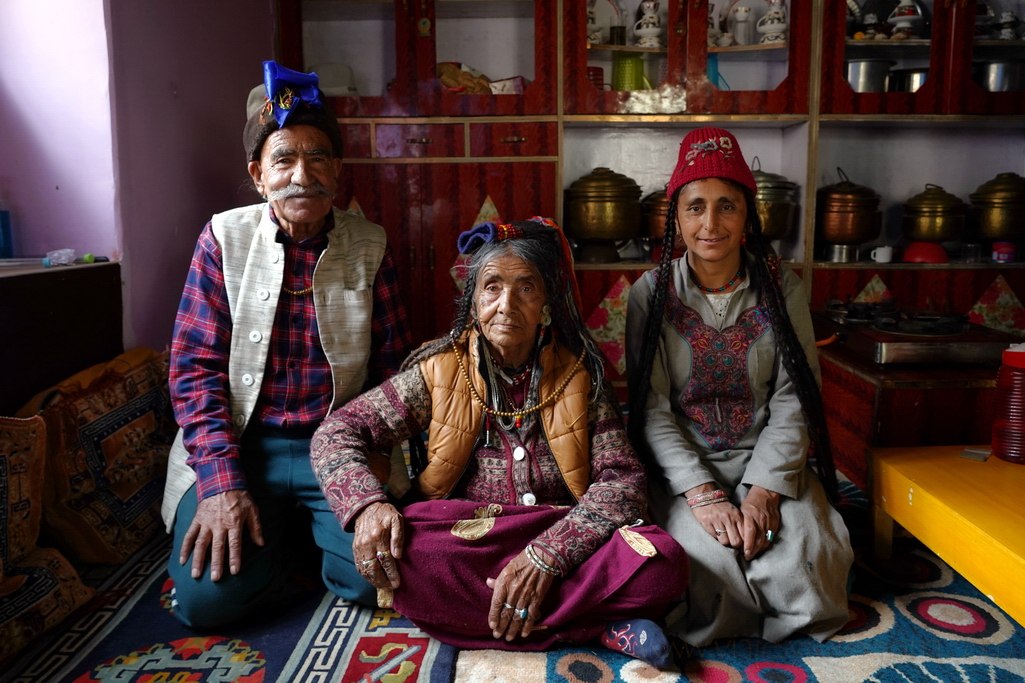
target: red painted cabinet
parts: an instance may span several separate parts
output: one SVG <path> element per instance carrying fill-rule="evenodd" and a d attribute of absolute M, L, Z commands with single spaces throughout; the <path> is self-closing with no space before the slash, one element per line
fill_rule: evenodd
<path fill-rule="evenodd" d="M 1017 37 L 1001 40 L 996 18 L 986 13 L 990 5 L 972 0 L 937 0 L 922 4 L 926 11 L 915 27 L 913 37 L 899 40 L 874 38 L 865 28 L 864 17 L 852 17 L 844 3 L 826 3 L 824 13 L 822 73 L 820 111 L 826 114 L 1019 114 L 1025 110 L 1025 84 L 1019 79 L 1017 84 L 1005 82 L 999 77 L 1021 67 L 1014 64 L 1025 57 L 1025 42 Z"/>
<path fill-rule="evenodd" d="M 367 218 L 383 226 L 387 231 L 403 295 L 417 342 L 427 340 L 448 331 L 454 315 L 454 300 L 458 293 L 450 269 L 457 257 L 456 240 L 461 232 L 472 227 L 484 203 L 490 199 L 505 221 L 539 215 L 555 216 L 557 162 L 551 124 L 466 124 L 360 124 L 374 130 L 377 154 L 375 159 L 346 159 L 340 176 L 338 206 L 347 207 L 357 204 Z M 465 139 L 471 140 L 472 155 L 466 154 Z"/>
<path fill-rule="evenodd" d="M 468 0 L 395 0 L 391 2 L 346 2 L 342 0 L 278 0 L 278 59 L 292 68 L 336 73 L 339 63 L 355 87 L 355 96 L 329 94 L 339 116 L 477 116 L 554 114 L 556 109 L 557 3 L 540 0 L 504 0 L 500 3 Z M 497 35 L 505 46 L 509 35 L 518 36 L 512 48 L 493 49 Z"/>
<path fill-rule="evenodd" d="M 659 46 L 640 46 L 644 36 L 637 29 L 638 13 L 627 13 L 624 45 L 608 43 L 612 38 L 607 22 L 617 20 L 615 11 L 604 7 L 617 4 L 608 0 L 566 0 L 563 23 L 565 111 L 574 114 L 613 114 L 717 113 L 728 114 L 807 114 L 808 99 L 811 17 L 811 1 L 791 0 L 783 4 L 779 34 L 768 32 L 769 6 L 747 5 L 751 12 L 743 15 L 741 44 L 736 44 L 737 37 L 721 37 L 738 24 L 728 13 L 729 2 L 688 2 L 677 0 L 661 3 Z"/>

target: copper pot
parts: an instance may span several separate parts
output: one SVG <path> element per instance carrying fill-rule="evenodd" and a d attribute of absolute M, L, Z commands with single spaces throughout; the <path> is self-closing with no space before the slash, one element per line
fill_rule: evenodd
<path fill-rule="evenodd" d="M 947 192 L 938 185 L 926 184 L 926 189 L 908 200 L 904 205 L 902 231 L 907 240 L 920 241 L 942 242 L 958 240 L 963 236 L 966 224 L 967 206 L 961 199 Z"/>
<path fill-rule="evenodd" d="M 876 239 L 881 232 L 882 218 L 879 209 L 880 196 L 869 188 L 855 184 L 848 179 L 842 170 L 838 167 L 838 173 L 842 179 L 841 183 L 820 188 L 816 195 L 816 226 L 822 241 L 830 244 L 843 245 L 855 245 Z"/>
<path fill-rule="evenodd" d="M 973 231 L 977 239 L 992 241 L 1015 241 L 1025 236 L 1025 179 L 1015 173 L 1004 172 L 979 187 L 970 196 Z"/>
<path fill-rule="evenodd" d="M 642 201 L 643 228 L 642 232 L 643 236 L 660 240 L 664 236 L 669 205 L 669 200 L 664 189 L 650 193 Z"/>

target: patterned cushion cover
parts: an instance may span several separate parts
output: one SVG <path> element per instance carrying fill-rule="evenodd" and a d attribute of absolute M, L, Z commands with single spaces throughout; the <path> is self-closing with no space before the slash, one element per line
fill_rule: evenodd
<path fill-rule="evenodd" d="M 40 529 L 44 475 L 46 434 L 44 420 L 38 417 L 23 419 L 0 416 L 0 579 L 11 561 L 25 555 L 35 548 Z"/>
<path fill-rule="evenodd" d="M 82 584 L 77 573 L 57 550 L 36 548 L 40 527 L 45 469 L 46 434 L 44 420 L 40 417 L 21 419 L 0 416 L 0 672 L 4 667 L 4 662 L 37 636 L 57 624 L 91 597 L 93 591 Z"/>
<path fill-rule="evenodd" d="M 75 570 L 58 550 L 46 548 L 37 548 L 8 565 L 6 574 L 0 581 L 0 672 L 5 668 L 4 663 L 35 638 L 56 625 L 93 596 L 94 591 L 83 584 Z"/>
<path fill-rule="evenodd" d="M 121 564 L 162 528 L 159 513 L 168 452 L 176 429 L 169 404 L 167 354 L 141 348 L 124 353 L 111 361 L 83 371 L 33 399 L 19 414 L 39 410 L 47 425 L 47 486 L 44 496 L 44 529 L 73 562 Z"/>

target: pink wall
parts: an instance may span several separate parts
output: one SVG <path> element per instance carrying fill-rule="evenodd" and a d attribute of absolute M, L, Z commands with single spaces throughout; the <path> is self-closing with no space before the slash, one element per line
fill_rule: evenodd
<path fill-rule="evenodd" d="M 249 188 L 241 139 L 246 95 L 261 79 L 261 61 L 273 57 L 273 0 L 134 0 L 125 3 L 108 0 L 1 0 L 0 5 L 0 96 L 5 104 L 0 126 L 0 148 L 6 152 L 0 170 L 0 193 L 12 210 L 16 256 L 35 255 L 66 246 L 122 260 L 125 346 L 163 347 L 169 343 L 174 315 L 197 234 L 213 212 L 258 200 Z"/>
<path fill-rule="evenodd" d="M 160 348 L 168 343 L 193 247 L 201 228 L 213 213 L 259 200 L 249 183 L 241 140 L 248 92 L 262 80 L 262 61 L 273 57 L 273 0 L 175 0 L 134 0 L 109 4 L 116 184 L 122 236 L 126 346 L 143 345 Z"/>
<path fill-rule="evenodd" d="M 0 128 L 0 149 L 4 150 L 0 173 L 0 196 L 11 209 L 14 256 L 34 256 L 65 247 L 116 257 L 120 241 L 117 234 L 110 118 L 108 48 L 102 0 L 60 0 L 51 3 L 34 0 L 3 0 L 0 4 L 0 101 L 4 102 Z"/>

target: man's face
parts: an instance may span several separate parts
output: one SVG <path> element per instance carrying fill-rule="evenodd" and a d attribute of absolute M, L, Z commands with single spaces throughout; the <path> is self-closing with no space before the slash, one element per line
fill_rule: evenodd
<path fill-rule="evenodd" d="M 323 224 L 323 219 L 331 209 L 337 188 L 337 178 L 341 168 L 341 160 L 334 157 L 329 137 L 317 127 L 306 125 L 298 125 L 276 130 L 264 142 L 259 161 L 249 162 L 249 172 L 258 191 L 268 199 L 283 229 L 295 239 L 303 239 L 317 234 Z"/>

